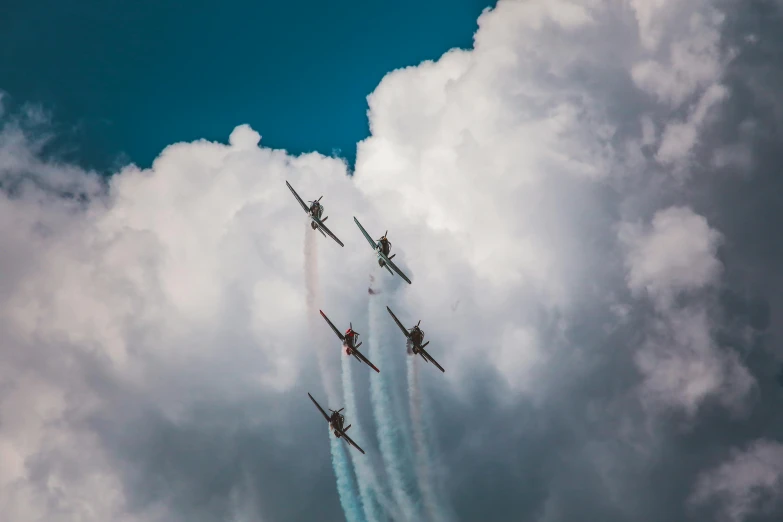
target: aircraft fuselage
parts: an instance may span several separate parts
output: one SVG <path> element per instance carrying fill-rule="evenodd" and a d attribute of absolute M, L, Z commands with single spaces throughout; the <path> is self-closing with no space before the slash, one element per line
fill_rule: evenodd
<path fill-rule="evenodd" d="M 419 354 L 419 348 L 423 344 L 424 334 L 421 330 L 414 330 L 411 334 L 407 341 L 407 346 L 409 351 L 415 354 Z"/>
<path fill-rule="evenodd" d="M 330 422 L 331 426 L 334 431 L 335 436 L 339 438 L 340 434 L 343 430 L 343 418 L 338 414 L 334 414 Z"/>
<path fill-rule="evenodd" d="M 323 213 L 323 206 L 316 202 L 309 208 L 309 213 L 312 221 L 310 225 L 313 230 L 317 229 L 318 225 L 316 224 L 316 220 L 320 220 Z"/>
<path fill-rule="evenodd" d="M 379 266 L 384 267 L 386 264 L 385 260 L 388 258 L 388 251 L 384 253 L 382 245 L 379 242 L 376 252 L 377 257 Z M 390 250 L 390 248 L 386 250 Z"/>
<path fill-rule="evenodd" d="M 353 350 L 356 346 L 356 334 L 350 331 L 345 334 L 343 345 L 345 347 L 347 356 L 353 354 Z"/>

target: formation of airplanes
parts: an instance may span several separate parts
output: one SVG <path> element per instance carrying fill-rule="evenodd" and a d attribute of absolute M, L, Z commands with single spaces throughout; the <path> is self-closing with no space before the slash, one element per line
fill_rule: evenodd
<path fill-rule="evenodd" d="M 358 220 L 354 217 L 355 222 L 361 232 L 375 252 L 379 266 L 386 269 L 393 277 L 395 273 L 409 284 L 413 283 L 395 264 L 392 260 L 397 254 L 391 254 L 391 242 L 387 239 L 388 229 L 379 240 L 373 240 Z M 424 342 L 424 333 L 420 328 L 421 319 L 415 326 L 406 329 L 387 305 L 387 310 L 394 321 L 406 337 L 406 347 L 409 355 L 420 355 L 426 362 L 431 363 L 441 371 L 445 373 L 443 368 L 425 349 L 429 342 Z M 301 198 L 287 180 L 287 186 L 309 218 L 312 230 L 320 232 L 324 237 L 329 237 L 344 248 L 344 244 L 324 224 L 328 217 L 323 217 L 324 208 L 320 201 L 323 196 L 309 202 L 309 207 Z M 378 373 L 381 371 L 365 356 L 358 349 L 362 342 L 357 342 L 359 333 L 354 330 L 351 322 L 343 335 L 325 314 L 320 310 L 321 315 L 340 340 L 347 356 L 352 356 L 358 361 L 367 365 Z M 331 415 L 327 413 L 309 393 L 307 394 L 329 424 L 334 436 L 342 439 L 348 444 L 364 454 L 364 450 L 355 443 L 346 433 L 351 425 L 344 427 L 345 418 L 341 413 L 343 408 L 336 411 L 330 409 Z M 369 294 L 377 293 L 370 289 Z"/>

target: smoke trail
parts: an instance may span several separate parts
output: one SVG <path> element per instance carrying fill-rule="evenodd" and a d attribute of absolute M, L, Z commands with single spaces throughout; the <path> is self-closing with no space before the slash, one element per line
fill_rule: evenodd
<path fill-rule="evenodd" d="M 317 238 L 307 222 L 305 230 L 305 242 L 304 246 L 306 297 L 309 330 L 319 364 L 321 378 L 328 398 L 328 407 L 335 407 L 340 396 L 338 389 L 339 382 L 334 367 L 328 363 L 328 347 L 317 327 L 315 318 L 320 306 L 320 288 L 319 283 Z M 358 498 L 356 485 L 341 441 L 332 435 L 331 428 L 327 432 L 330 440 L 332 461 L 337 483 L 337 488 L 341 503 L 347 522 L 364 522 L 361 505 Z"/>
<path fill-rule="evenodd" d="M 394 519 L 398 518 L 394 507 L 381 489 L 380 481 L 367 457 L 356 453 L 350 453 L 357 479 L 366 517 L 369 522 L 379 522 L 388 518 L 384 516 L 384 511 Z M 352 365 L 356 363 L 347 355 L 342 357 L 342 371 L 345 406 L 348 411 L 357 412 L 356 400 L 354 390 L 352 372 Z M 351 423 L 357 444 L 361 440 L 367 440 L 356 413 Z"/>
<path fill-rule="evenodd" d="M 424 505 L 431 521 L 442 522 L 446 517 L 438 499 L 433 478 L 430 472 L 432 464 L 431 453 L 425 436 L 422 415 L 422 401 L 419 386 L 419 363 L 418 356 L 410 355 L 407 359 L 407 372 L 409 388 L 409 402 L 416 460 L 416 471 Z"/>
<path fill-rule="evenodd" d="M 383 461 L 388 473 L 394 498 L 400 508 L 405 519 L 409 521 L 417 521 L 421 519 L 415 498 L 415 478 L 409 477 L 410 461 L 406 447 L 406 438 L 403 429 L 405 425 L 402 417 L 397 414 L 392 402 L 391 365 L 383 363 L 390 360 L 383 353 L 381 342 L 382 314 L 386 313 L 383 304 L 375 297 L 370 297 L 369 316 L 370 323 L 369 346 L 370 359 L 382 365 L 383 370 L 371 380 L 371 398 L 378 431 L 379 444 Z"/>
<path fill-rule="evenodd" d="M 329 404 L 334 407 L 339 400 L 340 395 L 338 390 L 339 378 L 336 374 L 335 366 L 329 364 L 327 343 L 323 342 L 322 330 L 318 328 L 317 318 L 320 307 L 320 290 L 318 268 L 318 243 L 315 231 L 311 230 L 308 221 L 305 231 L 305 242 L 304 246 L 306 295 L 308 322 L 311 340 L 316 352 L 322 381 L 326 392 Z"/>
<path fill-rule="evenodd" d="M 357 497 L 356 493 L 356 488 L 345 452 L 344 442 L 334 437 L 330 428 L 327 433 L 330 439 L 332 461 L 335 472 L 339 497 L 347 522 L 363 522 L 361 501 Z"/>

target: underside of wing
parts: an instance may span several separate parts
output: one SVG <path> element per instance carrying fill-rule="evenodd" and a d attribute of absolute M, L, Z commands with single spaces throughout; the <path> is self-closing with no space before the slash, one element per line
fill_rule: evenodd
<path fill-rule="evenodd" d="M 348 436 L 347 436 L 343 431 L 342 436 L 348 444 L 349 444 L 353 446 L 357 449 L 363 454 L 365 454 L 364 450 L 360 447 Z"/>
<path fill-rule="evenodd" d="M 445 371 L 432 357 L 427 351 L 422 348 L 420 348 L 420 352 L 425 358 L 431 362 L 439 369 L 443 372 L 445 373 Z"/>
<path fill-rule="evenodd" d="M 340 339 L 342 341 L 344 341 L 344 337 L 338 330 L 334 325 L 328 318 L 320 309 L 319 311 L 323 318 L 324 318 L 331 328 Z"/>
<path fill-rule="evenodd" d="M 399 276 L 409 284 L 412 284 L 408 277 L 390 260 L 388 258 L 384 260 Z"/>
<path fill-rule="evenodd" d="M 330 237 L 335 241 L 342 247 L 344 247 L 344 245 L 320 220 L 314 219 L 321 230 L 323 231 Z"/>
<path fill-rule="evenodd" d="M 380 373 L 379 369 L 372 364 L 366 357 L 357 350 L 354 347 L 353 351 L 361 360 L 372 368 L 377 372 Z"/>
<path fill-rule="evenodd" d="M 357 225 L 365 237 L 372 247 L 373 249 L 377 249 L 377 245 L 376 243 L 369 235 L 356 218 L 354 216 L 354 220 Z"/>
<path fill-rule="evenodd" d="M 309 208 L 299 196 L 290 184 L 286 180 L 286 184 L 294 196 L 300 204 L 305 212 L 309 214 Z"/>
<path fill-rule="evenodd" d="M 330 420 L 329 416 L 326 413 L 315 400 L 308 392 L 308 395 L 313 403 L 314 403 L 319 410 L 327 421 L 328 423 Z"/>
<path fill-rule="evenodd" d="M 403 333 L 404 333 L 406 337 L 410 337 L 410 333 L 408 331 L 397 318 L 393 313 L 389 307 L 387 305 L 387 310 L 390 314 L 395 322 Z"/>

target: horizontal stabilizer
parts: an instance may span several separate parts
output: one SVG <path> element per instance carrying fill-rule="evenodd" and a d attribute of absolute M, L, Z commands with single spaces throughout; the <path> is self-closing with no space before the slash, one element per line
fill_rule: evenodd
<path fill-rule="evenodd" d="M 427 341 L 426 343 L 421 346 L 422 349 L 426 347 L 430 342 L 431 341 Z"/>
<path fill-rule="evenodd" d="M 343 433 L 347 432 L 351 426 L 352 425 L 348 425 L 347 427 L 343 429 Z"/>

